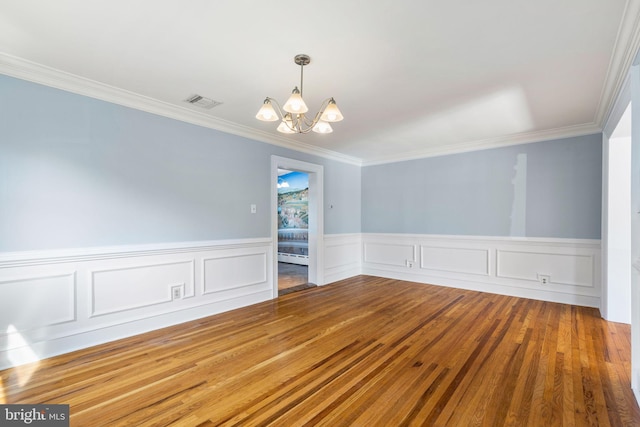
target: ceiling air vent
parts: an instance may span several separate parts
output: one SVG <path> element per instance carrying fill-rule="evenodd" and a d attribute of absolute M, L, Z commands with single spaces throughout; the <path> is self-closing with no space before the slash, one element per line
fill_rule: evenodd
<path fill-rule="evenodd" d="M 198 95 L 193 95 L 183 101 L 205 109 L 211 109 L 223 103 Z"/>

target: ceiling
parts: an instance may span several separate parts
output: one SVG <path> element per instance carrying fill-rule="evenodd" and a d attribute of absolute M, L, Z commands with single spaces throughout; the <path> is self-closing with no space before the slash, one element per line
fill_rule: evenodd
<path fill-rule="evenodd" d="M 637 0 L 501 0 L 436 2 L 428 0 L 364 1 L 327 0 L 319 2 L 281 0 L 273 2 L 238 0 L 126 0 L 93 1 L 79 0 L 0 0 L 0 73 L 7 74 L 262 141 L 359 164 L 370 164 L 598 132 L 606 119 L 639 45 L 639 9 Z M 333 125 L 333 134 L 282 135 L 275 130 L 277 124 L 255 120 L 255 114 L 267 95 L 283 103 L 299 80 L 301 71 L 292 58 L 301 52 L 311 56 L 311 64 L 304 68 L 304 98 L 313 114 L 326 97 L 334 97 L 346 119 Z M 224 103 L 210 110 L 186 104 L 184 100 L 194 93 Z"/>

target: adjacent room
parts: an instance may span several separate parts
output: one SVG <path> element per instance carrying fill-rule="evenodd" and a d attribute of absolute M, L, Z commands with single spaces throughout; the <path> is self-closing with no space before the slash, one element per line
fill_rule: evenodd
<path fill-rule="evenodd" d="M 284 295 L 290 292 L 305 289 L 315 285 L 308 282 L 309 257 L 308 236 L 309 223 L 308 206 L 309 181 L 307 173 L 278 169 L 278 180 L 276 185 L 278 193 L 278 285 L 279 295 Z"/>
<path fill-rule="evenodd" d="M 640 2 L 633 0 L 422 2 L 416 0 L 353 2 L 150 1 L 0 0 L 0 426 L 11 417 L 59 415 L 71 426 L 163 425 L 492 426 L 640 426 L 640 213 L 640 38 Z"/>

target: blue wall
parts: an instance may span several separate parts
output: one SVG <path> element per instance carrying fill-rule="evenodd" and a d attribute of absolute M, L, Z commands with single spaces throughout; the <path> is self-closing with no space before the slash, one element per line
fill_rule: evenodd
<path fill-rule="evenodd" d="M 132 244 L 266 237 L 270 234 L 270 160 L 271 154 L 324 165 L 324 213 L 326 234 L 370 232 L 535 237 L 600 238 L 601 192 L 601 134 L 366 167 L 359 167 L 259 142 L 1 75 L 0 78 L 0 252 Z M 250 215 L 249 204 L 258 205 L 258 214 Z"/>
<path fill-rule="evenodd" d="M 500 236 L 512 236 L 601 239 L 602 134 L 550 141 L 366 167 L 362 168 L 362 232 Z"/>
<path fill-rule="evenodd" d="M 360 232 L 360 167 L 350 165 L 278 147 L 9 77 L 0 75 L 0 251 L 14 251 L 225 239 L 269 237 L 270 233 L 270 181 L 270 158 L 271 154 L 323 165 L 325 170 L 325 200 L 336 205 L 325 213 L 325 230 L 327 234 Z M 250 204 L 257 204 L 258 214 L 250 214 Z"/>

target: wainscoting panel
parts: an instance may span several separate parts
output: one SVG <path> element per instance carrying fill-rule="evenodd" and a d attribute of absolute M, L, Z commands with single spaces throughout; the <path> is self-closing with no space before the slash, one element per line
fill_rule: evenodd
<path fill-rule="evenodd" d="M 273 253 L 271 238 L 167 244 L 0 254 L 0 369 L 35 361 L 39 359 L 173 325 L 274 298 L 271 268 Z"/>
<path fill-rule="evenodd" d="M 167 303 L 173 301 L 172 288 L 177 286 L 181 289 L 180 293 L 182 298 L 185 288 L 193 290 L 194 286 L 194 259 L 186 261 L 181 261 L 103 270 L 91 272 L 91 292 L 92 316 L 96 316 Z"/>
<path fill-rule="evenodd" d="M 75 306 L 76 302 L 76 276 L 75 272 L 42 276 L 20 277 L 0 280 L 0 336 L 6 335 L 14 331 L 48 327 L 76 320 Z M 45 308 L 42 310 L 33 310 L 41 307 Z"/>
<path fill-rule="evenodd" d="M 428 269 L 449 272 L 458 272 L 485 275 L 489 275 L 489 250 L 485 249 L 474 249 L 459 247 L 434 247 L 422 245 L 420 248 L 420 267 L 423 269 Z"/>
<path fill-rule="evenodd" d="M 256 253 L 237 254 L 230 256 L 222 256 L 207 258 L 203 259 L 203 294 L 209 294 L 252 285 L 267 284 L 267 251 Z"/>
<path fill-rule="evenodd" d="M 360 234 L 338 234 L 334 235 L 324 235 L 324 278 L 325 284 L 331 283 L 361 274 L 362 242 Z"/>
<path fill-rule="evenodd" d="M 362 234 L 362 242 L 364 254 L 361 273 L 371 275 L 515 296 L 594 307 L 599 307 L 601 287 L 600 240 L 457 236 L 390 234 L 371 234 Z M 417 248 L 419 264 L 405 263 L 405 259 L 411 259 L 411 250 Z"/>
<path fill-rule="evenodd" d="M 592 254 L 581 255 L 577 254 L 548 253 L 497 250 L 497 276 L 512 279 L 518 279 L 534 281 L 538 281 L 540 275 L 548 276 L 550 284 L 555 283 L 559 284 L 589 287 L 594 287 L 594 258 Z"/>
<path fill-rule="evenodd" d="M 416 251 L 417 245 L 411 244 L 396 243 L 380 241 L 363 241 L 364 262 L 368 264 L 377 264 L 398 267 L 405 267 L 408 259 L 410 261 L 416 261 Z"/>

